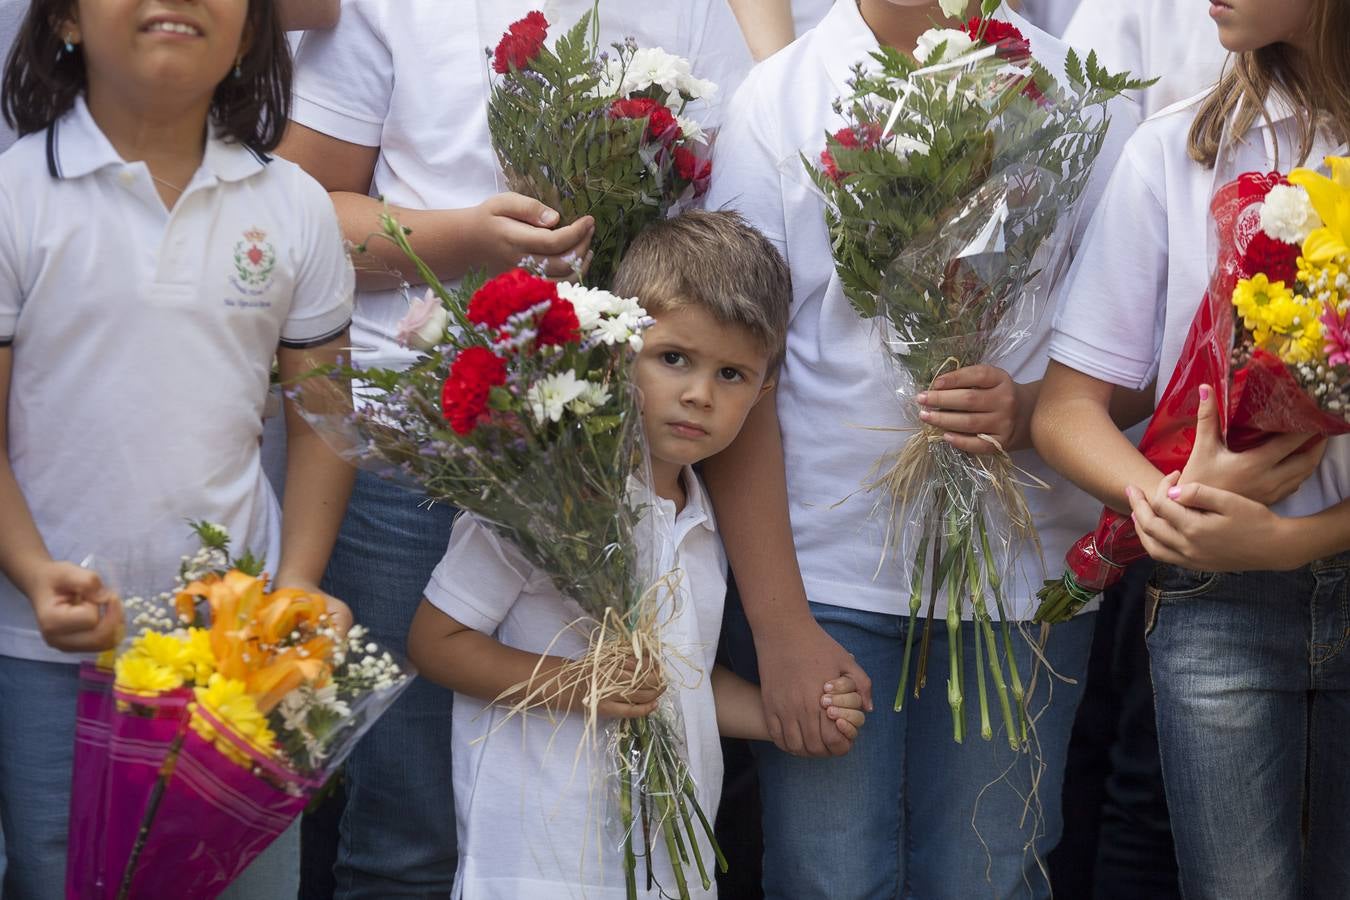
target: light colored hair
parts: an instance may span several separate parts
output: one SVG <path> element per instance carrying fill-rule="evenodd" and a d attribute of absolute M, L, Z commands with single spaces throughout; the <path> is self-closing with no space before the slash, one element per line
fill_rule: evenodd
<path fill-rule="evenodd" d="M 1347 49 L 1347 37 L 1350 33 L 1350 0 L 1312 0 L 1309 28 L 1310 48 L 1306 56 L 1288 44 L 1278 43 L 1232 55 L 1218 84 L 1202 103 L 1190 131 L 1188 149 L 1190 156 L 1207 167 L 1215 165 L 1226 124 L 1232 121 L 1231 135 L 1242 136 L 1262 117 L 1268 117 L 1264 104 L 1274 89 L 1280 88 L 1301 117 L 1298 133 L 1298 163 L 1306 162 L 1320 128 L 1329 128 L 1340 140 L 1350 136 L 1350 53 Z"/>
<path fill-rule="evenodd" d="M 717 322 L 746 329 L 769 355 L 769 374 L 775 373 L 784 356 L 792 287 L 788 268 L 778 250 L 736 212 L 692 210 L 652 225 L 631 242 L 616 273 L 613 289 L 620 296 L 636 297 L 652 315 L 694 306 L 706 310 Z"/>

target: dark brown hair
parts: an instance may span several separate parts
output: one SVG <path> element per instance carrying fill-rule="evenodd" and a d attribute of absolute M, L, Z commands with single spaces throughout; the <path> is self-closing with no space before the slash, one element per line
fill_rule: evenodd
<path fill-rule="evenodd" d="M 791 299 L 790 272 L 779 251 L 760 233 L 735 212 L 692 210 L 652 225 L 631 242 L 616 273 L 613 290 L 621 296 L 636 297 L 652 315 L 693 305 L 705 310 L 720 323 L 745 328 L 769 355 L 768 377 L 776 371 L 784 355 Z"/>
<path fill-rule="evenodd" d="M 1346 50 L 1346 36 L 1350 34 L 1350 0 L 1313 0 L 1309 24 L 1310 46 L 1306 55 L 1284 42 L 1233 55 L 1220 81 L 1202 103 L 1190 131 L 1188 148 L 1190 156 L 1207 167 L 1214 166 L 1226 123 L 1232 122 L 1231 134 L 1236 137 L 1245 134 L 1265 112 L 1265 104 L 1272 91 L 1279 87 L 1300 115 L 1298 163 L 1306 162 L 1320 127 L 1330 127 L 1339 139 L 1350 137 L 1350 54 Z"/>
<path fill-rule="evenodd" d="M 249 48 L 240 61 L 238 77 L 231 73 L 216 87 L 209 115 L 223 137 L 266 153 L 279 143 L 289 117 L 292 67 L 289 48 L 277 14 L 275 0 L 250 0 L 244 31 Z M 6 63 L 2 86 L 4 119 L 21 135 L 41 131 L 69 110 L 88 84 L 82 48 L 67 53 L 64 38 L 57 30 L 62 21 L 72 16 L 77 0 L 32 0 Z"/>

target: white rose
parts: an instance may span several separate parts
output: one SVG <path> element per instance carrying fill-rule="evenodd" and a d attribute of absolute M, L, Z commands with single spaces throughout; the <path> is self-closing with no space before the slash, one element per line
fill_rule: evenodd
<path fill-rule="evenodd" d="M 1272 238 L 1300 246 L 1313 231 L 1321 227 L 1322 223 L 1306 191 L 1301 186 L 1275 185 L 1268 194 L 1261 208 L 1260 225 L 1263 232 Z"/>
<path fill-rule="evenodd" d="M 913 55 L 916 61 L 922 64 L 935 64 L 956 58 L 974 46 L 976 42 L 963 31 L 952 29 L 930 29 L 921 35 Z M 946 47 L 942 57 L 938 60 L 929 58 L 938 46 L 945 43 Z"/>

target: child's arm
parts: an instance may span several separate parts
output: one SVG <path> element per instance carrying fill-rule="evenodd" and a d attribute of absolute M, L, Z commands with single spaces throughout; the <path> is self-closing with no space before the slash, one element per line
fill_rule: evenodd
<path fill-rule="evenodd" d="M 759 688 L 723 666 L 717 665 L 710 676 L 720 734 L 727 737 L 749 740 L 771 741 Z M 840 734 L 851 744 L 864 721 L 863 698 L 850 678 L 843 676 L 826 684 L 820 699 L 821 706 L 829 719 L 833 720 Z"/>
<path fill-rule="evenodd" d="M 355 470 L 335 453 L 302 417 L 293 399 L 287 397 L 284 404 L 287 442 L 286 485 L 283 502 L 281 556 L 276 569 L 276 586 L 317 591 L 338 533 L 355 477 Z M 336 362 L 342 350 L 349 343 L 345 330 L 341 336 L 319 346 L 301 349 L 280 346 L 277 355 L 282 383 L 288 384 L 315 367 Z M 337 623 L 343 630 L 351 625 L 351 613 L 344 604 L 337 600 L 335 614 Z"/>
<path fill-rule="evenodd" d="M 7 453 L 0 454 L 0 558 L 0 569 L 30 600 L 43 638 L 53 648 L 69 652 L 92 652 L 108 649 L 115 643 L 122 623 L 121 607 L 115 595 L 103 585 L 97 573 L 69 562 L 53 560 L 35 524 L 25 498 L 13 474 Z M 13 347 L 0 346 L 0 449 L 8 446 L 7 423 L 8 396 L 13 357 Z"/>
<path fill-rule="evenodd" d="M 755 61 L 761 61 L 793 41 L 795 34 L 790 0 L 728 0 Z"/>
<path fill-rule="evenodd" d="M 542 655 L 508 647 L 490 636 L 474 630 L 443 612 L 424 598 L 415 613 L 408 639 L 408 652 L 420 675 L 448 689 L 489 702 L 498 701 L 508 706 L 524 698 L 524 691 L 507 692 L 532 680 L 543 696 L 555 696 L 557 702 L 548 705 L 554 712 L 574 712 L 583 710 L 587 687 L 583 682 L 555 690 L 549 683 L 570 660 L 561 657 Z M 652 714 L 664 689 L 657 669 L 648 669 L 623 696 L 601 699 L 596 708 L 602 718 L 640 718 Z"/>
<path fill-rule="evenodd" d="M 849 746 L 819 707 L 820 685 L 843 674 L 850 675 L 865 697 L 870 699 L 871 681 L 850 653 L 823 630 L 811 614 L 797 562 L 789 515 L 786 481 L 775 394 L 772 390 L 751 411 L 739 435 L 729 447 L 704 463 L 704 474 L 731 567 L 736 574 L 743 605 L 750 624 L 758 658 L 764 712 L 771 741 L 787 753 L 817 757 L 847 753 Z"/>
<path fill-rule="evenodd" d="M 589 215 L 563 227 L 557 227 L 558 213 L 538 201 L 510 192 L 493 196 L 477 206 L 463 209 L 424 210 L 389 208 L 403 226 L 412 230 L 407 239 L 440 279 L 453 281 L 477 266 L 496 272 L 508 269 L 527 256 L 543 260 L 550 275 L 563 276 L 571 272 L 569 259 L 585 257 L 595 224 Z M 301 166 L 330 192 L 346 240 L 366 247 L 367 260 L 356 259 L 360 287 L 390 287 L 396 284 L 386 273 L 394 270 L 407 275 L 408 263 L 401 250 L 388 241 L 377 237 L 381 232 L 379 216 L 387 210 L 384 202 L 368 195 L 380 149 L 343 141 L 292 122 L 277 153 Z"/>
<path fill-rule="evenodd" d="M 1031 424 L 1037 449 L 1051 466 L 1113 509 L 1126 513 L 1132 509 L 1124 488 L 1136 484 L 1146 495 L 1154 495 L 1162 484 L 1162 474 L 1123 436 L 1111 418 L 1111 405 L 1115 386 L 1051 360 Z M 1321 444 L 1307 452 L 1299 450 L 1309 436 L 1283 436 L 1240 454 L 1228 451 L 1219 437 L 1212 397 L 1200 403 L 1196 443 L 1182 481 L 1197 481 L 1225 490 L 1236 491 L 1258 503 L 1271 504 L 1295 491 L 1320 462 Z"/>
<path fill-rule="evenodd" d="M 277 7 L 280 20 L 284 29 L 290 31 L 330 28 L 337 24 L 340 11 L 340 0 L 278 0 Z"/>

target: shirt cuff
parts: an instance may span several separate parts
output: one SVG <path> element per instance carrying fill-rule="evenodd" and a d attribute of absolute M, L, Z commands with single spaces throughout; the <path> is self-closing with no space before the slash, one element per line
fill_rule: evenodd
<path fill-rule="evenodd" d="M 1142 390 L 1152 382 L 1157 370 L 1157 363 L 1153 361 L 1146 362 L 1123 356 L 1086 342 L 1057 330 L 1053 335 L 1049 352 L 1050 359 L 1104 382 L 1134 390 Z"/>
<path fill-rule="evenodd" d="M 320 314 L 308 317 L 288 319 L 283 328 L 280 340 L 281 345 L 290 348 L 302 348 L 316 346 L 329 341 L 340 335 L 351 324 L 352 308 L 351 303 L 344 303 Z"/>
<path fill-rule="evenodd" d="M 347 143 L 370 147 L 379 147 L 382 141 L 383 121 L 363 118 L 342 110 L 336 109 L 296 93 L 293 97 L 291 119 L 304 126 Z"/>
<path fill-rule="evenodd" d="M 431 580 L 425 588 L 424 595 L 429 603 L 443 613 L 471 629 L 487 635 L 493 634 L 500 623 L 500 616 L 492 616 L 475 607 L 470 598 L 458 590 L 452 585 L 443 583 L 434 572 Z"/>

